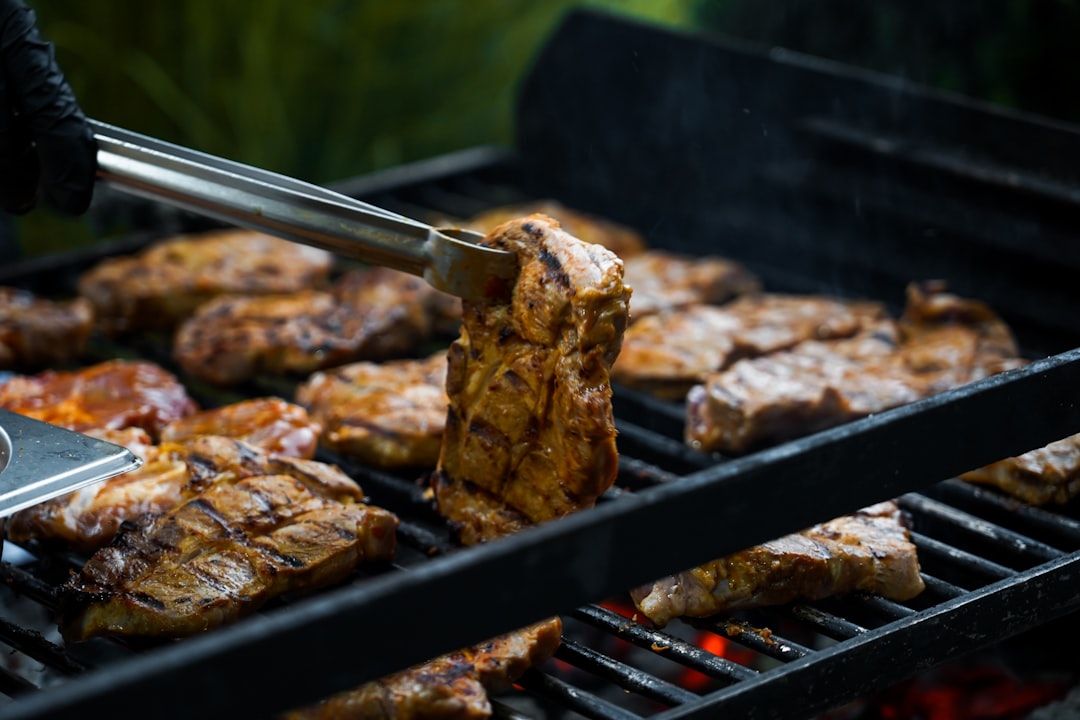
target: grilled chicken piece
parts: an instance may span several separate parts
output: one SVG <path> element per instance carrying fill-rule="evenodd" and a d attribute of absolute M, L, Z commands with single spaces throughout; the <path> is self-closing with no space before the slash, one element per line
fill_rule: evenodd
<path fill-rule="evenodd" d="M 94 305 L 100 328 L 110 333 L 149 329 L 171 330 L 201 304 L 220 295 L 240 293 L 249 294 L 285 293 L 325 285 L 333 265 L 333 255 L 325 251 L 251 231 L 231 229 L 219 231 L 171 237 L 153 245 L 136 254 L 106 259 L 79 277 L 78 292 Z"/>
<path fill-rule="evenodd" d="M 161 445 L 155 445 L 145 431 L 133 427 L 118 431 L 89 429 L 87 433 L 129 448 L 144 461 L 137 469 L 33 506 L 13 515 L 7 525 L 7 537 L 18 544 L 34 540 L 80 552 L 93 552 L 112 540 L 123 521 L 133 521 L 146 514 L 160 514 L 177 505 L 190 478 L 187 467 L 187 447 L 195 438 L 206 435 L 217 435 L 241 440 L 272 453 L 311 459 L 317 446 L 319 425 L 309 418 L 305 409 L 277 398 L 256 398 L 204 411 L 170 422 L 161 430 Z"/>
<path fill-rule="evenodd" d="M 164 512 L 177 504 L 189 479 L 186 462 L 187 448 L 174 443 L 152 444 L 149 436 L 142 429 L 128 428 L 120 431 L 88 431 L 92 435 L 126 447 L 143 460 L 143 464 L 137 469 L 27 508 L 12 515 L 6 523 L 6 537 L 15 543 L 24 544 L 33 541 L 82 553 L 94 552 L 111 541 L 124 521 L 133 520 L 145 515 Z"/>
<path fill-rule="evenodd" d="M 872 593 L 897 601 L 907 600 L 919 594 L 924 588 L 915 547 L 912 543 L 899 508 L 894 502 L 883 502 L 788 536 L 750 548 L 633 590 L 631 596 L 639 611 L 659 627 L 680 616 L 705 617 L 745 608 L 784 604 L 796 600 L 815 600 L 856 591 Z"/>
<path fill-rule="evenodd" d="M 631 307 L 631 322 L 636 323 L 641 319 L 659 313 L 701 304 L 719 304 L 739 296 L 756 293 L 761 290 L 760 280 L 739 263 L 725 258 L 713 256 L 698 257 L 653 250 L 627 258 L 625 264 L 626 283 L 633 289 L 633 301 Z"/>
<path fill-rule="evenodd" d="M 542 199 L 537 201 L 501 206 L 483 212 L 465 221 L 463 227 L 486 234 L 508 221 L 534 214 L 541 214 L 556 220 L 565 232 L 589 244 L 600 244 L 624 260 L 646 251 L 646 242 L 638 232 L 629 227 L 601 217 L 569 208 L 557 201 L 550 199 Z"/>
<path fill-rule="evenodd" d="M 622 351 L 612 370 L 612 376 L 615 381 L 653 394 L 664 399 L 682 401 L 692 386 L 702 382 L 709 373 L 723 370 L 739 359 L 764 355 L 789 348 L 804 340 L 845 338 L 869 331 L 895 335 L 898 331 L 882 305 L 878 303 L 806 296 L 767 294 L 743 296 L 723 306 L 695 305 L 650 316 L 636 321 L 626 331 Z"/>
<path fill-rule="evenodd" d="M 273 453 L 309 459 L 315 455 L 322 426 L 318 421 L 310 417 L 305 407 L 275 397 L 261 397 L 241 401 L 206 410 L 172 421 L 163 428 L 161 435 L 162 442 L 183 443 L 202 435 L 216 435 L 239 439 Z"/>
<path fill-rule="evenodd" d="M 0 369 L 18 369 L 62 364 L 77 359 L 85 349 L 92 331 L 94 319 L 93 307 L 87 299 L 79 298 L 63 301 L 56 301 L 38 297 L 29 291 L 8 287 L 0 287 Z"/>
<path fill-rule="evenodd" d="M 182 323 L 175 336 L 174 357 L 188 374 L 221 386 L 235 385 L 259 374 L 303 374 L 356 361 L 385 359 L 409 354 L 449 323 L 447 295 L 430 287 L 420 278 L 385 267 L 345 273 L 329 291 L 305 291 L 283 295 L 222 297 L 202 305 L 193 316 Z"/>
<path fill-rule="evenodd" d="M 344 581 L 360 562 L 387 562 L 395 555 L 397 518 L 387 511 L 362 504 L 362 490 L 338 468 L 311 460 L 272 455 L 240 441 L 205 435 L 190 444 L 187 462 L 191 479 L 180 504 L 162 516 L 144 516 L 137 525 L 126 526 L 111 544 L 96 552 L 79 572 L 60 588 L 58 612 L 61 632 L 68 643 L 104 635 L 170 638 L 198 633 L 248 616 L 282 593 L 307 591 Z"/>
<path fill-rule="evenodd" d="M 451 653 L 334 696 L 318 704 L 285 714 L 280 720 L 450 720 L 491 717 L 492 711 L 488 694 L 507 690 L 526 670 L 544 663 L 553 656 L 561 641 L 562 624 L 560 618 L 555 617 L 457 652 Z"/>
<path fill-rule="evenodd" d="M 381 363 L 359 362 L 315 373 L 297 388 L 296 401 L 307 408 L 324 429 L 320 441 L 324 446 L 341 454 L 380 467 L 434 467 L 438 459 L 447 412 L 448 400 L 445 388 L 447 358 L 445 350 L 421 360 L 405 359 Z"/>
<path fill-rule="evenodd" d="M 439 463 L 432 479 L 438 510 L 456 524 L 461 542 L 473 545 L 592 505 L 615 479 L 618 465 L 609 378 L 610 368 L 618 354 L 627 320 L 630 290 L 622 281 L 622 262 L 604 247 L 584 243 L 561 230 L 557 222 L 539 214 L 500 225 L 482 243 L 517 253 L 522 267 L 509 304 L 505 301 L 465 302 L 462 332 L 448 352 L 447 389 L 450 403 Z"/>
<path fill-rule="evenodd" d="M 784 352 L 738 361 L 726 370 L 708 375 L 704 383 L 693 387 L 687 395 L 686 442 L 699 450 L 742 453 L 767 444 L 797 437 L 926 397 L 1024 364 L 1006 325 L 981 303 L 945 293 L 940 287 L 910 286 L 907 308 L 899 323 L 900 344 L 883 334 L 874 332 L 843 340 L 824 342 L 807 340 Z"/>
<path fill-rule="evenodd" d="M 174 375 L 157 365 L 148 361 L 112 360 L 72 371 L 47 371 L 34 375 L 18 375 L 0 385 L 0 407 L 80 432 L 91 430 L 118 430 L 130 427 L 143 428 L 155 441 L 165 424 L 196 412 L 197 405 Z"/>
<path fill-rule="evenodd" d="M 1015 457 L 1007 458 L 984 467 L 962 474 L 961 479 L 972 483 L 993 486 L 1027 503 L 1034 505 L 1043 505 L 1051 503 L 1064 504 L 1080 494 L 1080 433 Z"/>

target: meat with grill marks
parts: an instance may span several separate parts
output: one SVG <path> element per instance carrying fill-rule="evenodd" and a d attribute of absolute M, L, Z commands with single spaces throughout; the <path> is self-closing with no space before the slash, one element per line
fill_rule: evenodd
<path fill-rule="evenodd" d="M 542 214 L 558 222 L 563 231 L 589 244 L 599 244 L 625 260 L 646 251 L 647 243 L 642 235 L 630 227 L 597 215 L 570 208 L 551 198 L 500 206 L 484 211 L 463 222 L 463 227 L 486 234 L 509 221 L 535 214 Z"/>
<path fill-rule="evenodd" d="M 1031 505 L 1064 504 L 1080 494 L 1080 433 L 1014 457 L 1007 458 L 984 467 L 961 474 L 961 479 L 972 483 L 993 486 Z"/>
<path fill-rule="evenodd" d="M 155 442 L 165 424 L 196 412 L 198 407 L 185 388 L 174 375 L 155 363 L 138 360 L 112 360 L 70 371 L 46 371 L 33 375 L 17 375 L 0 385 L 0 407 L 14 412 L 80 432 L 91 430 L 120 430 L 131 427 L 142 428 Z"/>
<path fill-rule="evenodd" d="M 89 301 L 81 297 L 65 300 L 56 300 L 40 297 L 28 291 L 10 287 L 0 287 L 0 369 L 17 370 L 39 368 L 71 362 L 79 358 L 85 349 L 93 329 L 94 317 L 93 308 Z"/>
<path fill-rule="evenodd" d="M 191 478 L 180 504 L 167 512 L 125 526 L 112 543 L 97 551 L 59 590 L 58 627 L 66 641 L 73 642 L 104 635 L 173 638 L 196 634 L 246 617 L 283 593 L 301 593 L 337 583 L 348 577 L 360 563 L 388 562 L 395 555 L 397 518 L 388 511 L 363 504 L 360 487 L 336 467 L 315 461 L 269 454 L 239 440 L 203 435 L 191 443 L 186 461 Z"/>
<path fill-rule="evenodd" d="M 561 618 L 554 617 L 457 652 L 448 654 L 339 694 L 312 706 L 284 714 L 280 720 L 457 720 L 491 717 L 492 709 L 488 694 L 505 691 L 527 670 L 545 662 L 553 656 L 561 641 Z"/>
<path fill-rule="evenodd" d="M 761 281 L 743 265 L 733 260 L 717 256 L 692 256 L 657 250 L 649 250 L 625 259 L 625 280 L 634 292 L 631 307 L 631 322 L 635 324 L 649 316 L 701 304 L 720 304 L 744 295 L 755 294 L 761 290 Z"/>
<path fill-rule="evenodd" d="M 297 387 L 296 399 L 324 427 L 319 443 L 331 450 L 374 466 L 390 468 L 417 467 L 434 467 L 438 460 L 446 418 L 448 401 L 445 386 L 447 359 L 445 351 L 439 351 L 426 358 L 354 363 L 315 373 Z"/>
<path fill-rule="evenodd" d="M 399 271 L 381 267 L 347 272 L 327 291 L 308 291 L 279 295 L 222 297 L 200 306 L 196 313 L 181 324 L 175 335 L 174 358 L 188 374 L 220 386 L 235 385 L 262 374 L 280 375 L 301 374 L 362 360 L 377 360 L 407 356 L 451 325 L 456 328 L 460 303 L 420 279 Z"/>
<path fill-rule="evenodd" d="M 907 305 L 899 323 L 899 342 L 877 331 L 835 341 L 803 341 L 789 350 L 761 357 L 740 360 L 721 372 L 709 374 L 703 383 L 692 388 L 687 397 L 686 441 L 694 448 L 736 454 L 806 434 L 907 403 L 1023 365 L 1009 328 L 983 303 L 946 293 L 940 285 L 910 285 Z"/>
<path fill-rule="evenodd" d="M 7 538 L 18 543 L 38 542 L 80 552 L 93 552 L 112 540 L 124 521 L 133 521 L 146 514 L 160 514 L 177 505 L 190 478 L 187 468 L 188 444 L 201 435 L 218 435 L 242 440 L 269 452 L 294 457 L 311 458 L 316 450 L 319 426 L 308 417 L 304 408 L 277 398 L 254 398 L 200 412 L 171 421 L 160 431 L 160 444 L 154 444 L 146 432 L 136 427 L 117 431 L 88 429 L 90 434 L 126 447 L 144 461 L 139 468 L 35 505 L 13 514 L 7 524 Z"/>
<path fill-rule="evenodd" d="M 630 593 L 637 609 L 659 627 L 678 617 L 707 617 L 746 608 L 785 604 L 797 600 L 812 600 L 859 591 L 879 595 L 892 600 L 903 601 L 913 598 L 924 589 L 916 551 L 898 506 L 892 501 L 876 504 L 856 512 L 727 556 L 635 589 Z"/>
<path fill-rule="evenodd" d="M 691 387 L 704 381 L 709 374 L 725 369 L 740 359 L 765 355 L 789 348 L 804 340 L 838 339 L 869 332 L 895 335 L 898 331 L 883 304 L 866 301 L 852 301 L 823 297 L 771 294 L 745 295 L 722 306 L 698 304 L 638 319 L 627 329 L 621 353 L 613 368 L 612 378 L 621 384 L 648 392 L 664 399 L 682 401 Z"/>
<path fill-rule="evenodd" d="M 447 389 L 450 403 L 438 466 L 432 479 L 438 510 L 456 525 L 461 543 L 475 544 L 588 507 L 614 482 L 618 465 L 609 376 L 611 366 L 618 354 L 628 317 L 629 288 L 623 282 L 622 261 L 600 245 L 583 243 L 562 230 L 557 222 L 540 214 L 507 222 L 487 235 L 483 244 L 517 253 L 521 270 L 510 301 L 464 301 L 462 333 L 448 352 Z"/>
<path fill-rule="evenodd" d="M 78 292 L 93 304 L 99 326 L 108 333 L 120 333 L 152 329 L 171 330 L 202 303 L 224 294 L 246 294 L 287 293 L 325 285 L 333 265 L 333 255 L 325 251 L 252 231 L 229 229 L 165 238 L 137 253 L 105 259 L 79 277 Z"/>

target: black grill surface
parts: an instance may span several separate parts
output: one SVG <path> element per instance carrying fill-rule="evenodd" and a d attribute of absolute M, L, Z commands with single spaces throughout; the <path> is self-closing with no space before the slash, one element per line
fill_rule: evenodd
<path fill-rule="evenodd" d="M 373 502 L 399 513 L 401 553 L 393 569 L 359 573 L 344 585 L 307 598 L 290 598 L 241 623 L 181 642 L 149 647 L 100 639 L 65 649 L 50 618 L 56 584 L 83 559 L 40 552 L 0 565 L 0 642 L 11 649 L 0 675 L 4 717 L 55 718 L 137 710 L 150 717 L 265 717 L 552 614 L 563 615 L 566 635 L 555 660 L 527 673 L 517 689 L 495 699 L 496 714 L 515 718 L 808 717 L 962 655 L 1074 613 L 1080 556 L 1080 513 L 1075 505 L 1036 509 L 951 478 L 964 471 L 1080 431 L 1080 414 L 1069 390 L 1080 385 L 1080 323 L 1051 300 L 1075 299 L 1072 284 L 1057 284 L 1062 270 L 1041 274 L 1064 249 L 1074 193 L 1068 164 L 1024 171 L 1017 187 L 1001 167 L 1028 157 L 987 158 L 988 141 L 1007 131 L 1031 140 L 1032 153 L 1057 146 L 1055 161 L 1080 146 L 1075 132 L 804 58 L 676 34 L 588 12 L 570 15 L 523 84 L 516 149 L 478 148 L 342 183 L 339 190 L 418 219 L 465 217 L 495 205 L 547 197 L 631 223 L 656 246 L 741 258 L 776 291 L 826 291 L 899 303 L 904 283 L 940 271 L 959 292 L 986 299 L 1012 323 L 1032 358 L 1031 365 L 930 399 L 736 459 L 698 453 L 682 444 L 682 407 L 615 387 L 621 468 L 617 486 L 592 510 L 480 547 L 456 550 L 415 475 L 380 472 L 323 451 L 358 481 Z M 858 595 L 652 628 L 633 619 L 626 590 L 640 583 L 892 497 L 909 513 L 927 590 L 906 604 Z M 200 227 L 197 218 L 155 214 L 155 226 L 82 253 L 42 258 L 0 271 L 0 281 L 58 297 L 72 291 L 77 274 L 107 255 L 131 251 L 168 231 Z M 143 356 L 173 369 L 166 338 L 147 336 L 114 342 L 96 338 L 87 360 Z M 292 398 L 294 380 L 263 378 L 230 392 L 189 386 L 205 407 L 266 393 Z M 107 213 L 147 214 L 118 202 Z"/>

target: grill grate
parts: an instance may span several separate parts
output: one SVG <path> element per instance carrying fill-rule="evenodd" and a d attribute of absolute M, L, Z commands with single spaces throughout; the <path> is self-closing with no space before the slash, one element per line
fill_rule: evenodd
<path fill-rule="evenodd" d="M 360 574 L 344 586 L 307 599 L 289 599 L 243 623 L 168 646 L 146 647 L 103 640 L 68 649 L 58 646 L 48 619 L 55 585 L 81 560 L 37 551 L 27 564 L 0 563 L 6 621 L 0 625 L 0 642 L 11 648 L 12 668 L 0 672 L 0 691 L 12 700 L 3 710 L 9 717 L 46 718 L 143 708 L 156 717 L 263 717 L 555 612 L 564 616 L 566 641 L 555 660 L 526 674 L 518 689 L 496 699 L 501 717 L 672 718 L 717 716 L 797 718 L 822 712 L 935 665 L 1065 615 L 1080 607 L 1071 582 L 1080 566 L 1080 521 L 1075 503 L 1061 508 L 1029 509 L 988 490 L 945 477 L 1075 432 L 1078 418 L 1060 390 L 1080 383 L 1080 351 L 1066 351 L 1012 373 L 737 460 L 698 453 L 682 444 L 682 407 L 617 387 L 615 402 L 621 459 L 619 483 L 593 510 L 486 546 L 457 552 L 414 476 L 376 471 L 325 452 L 359 482 L 374 501 L 401 515 L 401 552 L 394 570 Z M 862 595 L 671 624 L 661 631 L 634 621 L 624 596 L 630 586 L 889 497 L 898 497 L 911 517 L 927 590 L 909 602 L 897 603 Z M 550 196 L 615 217 L 655 210 L 674 227 L 644 216 L 637 226 L 657 229 L 667 246 L 709 252 L 702 225 L 716 213 L 693 197 L 695 222 L 682 217 L 690 199 L 599 197 L 581 184 L 611 188 L 590 174 L 566 172 L 568 184 L 547 184 L 531 172 L 542 164 L 497 150 L 477 149 L 343 183 L 339 189 L 396 212 L 422 219 L 466 217 L 492 206 Z M 657 44 L 677 69 L 697 65 L 700 47 L 680 37 L 669 47 L 646 31 L 582 15 L 540 64 L 526 108 L 543 105 L 543 64 L 559 62 L 561 42 L 582 51 L 565 53 L 580 68 L 584 51 L 633 46 L 636 66 L 649 62 Z M 52 293 L 106 253 L 133 250 L 154 237 L 149 234 L 116 241 L 92 253 L 48 258 L 0 271 L 0 281 Z M 798 266 L 806 247 L 799 247 L 789 268 L 772 270 L 767 285 L 778 290 L 821 290 L 820 258 Z M 172 367 L 165 340 L 148 335 L 123 344 L 97 343 L 98 358 L 138 356 Z M 229 394 L 192 383 L 192 393 L 206 407 L 265 392 L 291 398 L 292 385 L 265 378 Z M 842 145 L 845 164 L 864 146 L 863 137 L 817 119 L 800 129 L 825 144 Z M 843 287 L 853 294 L 889 294 L 896 286 L 871 273 Z M 606 141 L 588 129 L 566 127 L 570 137 L 598 154 L 589 161 L 602 166 Z M 548 152 L 556 175 L 563 160 L 557 144 L 522 144 L 529 152 Z M 749 229 L 747 253 L 767 270 L 757 238 Z M 618 97 L 618 64 L 601 74 Z M 724 231 L 740 225 L 739 213 L 725 207 Z M 606 118 L 584 106 L 569 122 Z M 1040 342 L 1062 328 L 1054 326 L 1029 335 Z M 284 665 L 289 675 L 266 694 L 267 678 L 280 679 Z M 615 44 L 594 39 L 600 31 L 615 33 Z M 772 178 L 778 164 L 754 172 Z M 905 260 L 895 272 L 908 273 L 914 264 Z M 609 94 L 610 113 L 623 111 Z M 974 169 L 963 181 L 980 181 Z M 1068 332 L 1050 340 L 1068 343 Z"/>

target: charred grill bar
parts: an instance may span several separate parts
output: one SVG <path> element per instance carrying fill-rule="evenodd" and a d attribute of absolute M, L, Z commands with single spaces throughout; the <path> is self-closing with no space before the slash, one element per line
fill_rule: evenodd
<path fill-rule="evenodd" d="M 531 671 L 521 683 L 542 708 L 600 718 L 713 716 L 722 709 L 748 716 L 804 718 L 937 664 L 1076 611 L 1080 540 L 1075 504 L 1035 510 L 947 477 L 1080 431 L 1072 389 L 1080 385 L 1080 329 L 1072 278 L 1080 259 L 1071 236 L 1080 139 L 1076 130 L 1000 112 L 815 60 L 673 33 L 589 13 L 576 13 L 557 32 L 522 87 L 515 152 L 479 149 L 351 181 L 340 189 L 406 215 L 466 217 L 493 205 L 546 196 L 637 226 L 655 247 L 726 255 L 745 261 L 773 290 L 826 292 L 898 303 L 908 280 L 944 276 L 955 292 L 985 300 L 1005 317 L 1035 361 L 1025 368 L 739 459 L 700 455 L 681 444 L 681 407 L 616 388 L 622 466 L 618 487 L 593 510 L 481 547 L 447 553 L 446 528 L 431 513 L 412 478 L 377 472 L 335 457 L 374 500 L 403 516 L 400 568 L 310 598 L 295 599 L 239 624 L 168 646 L 146 649 L 102 643 L 66 650 L 11 621 L 0 626 L 2 642 L 51 669 L 59 678 L 43 689 L 15 671 L 0 675 L 7 717 L 47 718 L 139 708 L 156 717 L 264 717 L 557 612 L 570 621 L 557 666 Z M 894 496 L 911 515 L 927 590 L 907 604 L 862 597 L 751 612 L 685 627 L 721 636 L 769 662 L 762 668 L 716 655 L 670 629 L 655 631 L 594 603 L 622 597 L 631 586 Z M 149 234 L 86 254 L 47 258 L 0 272 L 0 281 L 48 293 L 100 257 L 152 239 Z M 3 564 L 3 577 L 16 601 L 47 609 L 71 559 L 46 557 L 25 568 Z M 95 351 L 139 355 L 168 364 L 167 350 L 148 339 Z M 289 392 L 289 386 L 261 378 L 242 393 Z M 705 689 L 689 690 L 680 679 L 685 668 L 708 677 Z M 813 697 L 787 690 L 814 685 Z"/>

